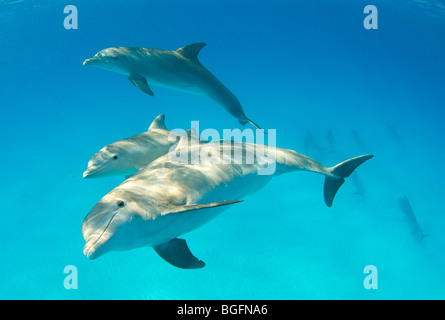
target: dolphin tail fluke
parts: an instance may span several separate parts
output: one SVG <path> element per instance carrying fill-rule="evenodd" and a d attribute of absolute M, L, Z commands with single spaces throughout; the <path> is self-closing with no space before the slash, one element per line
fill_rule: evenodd
<path fill-rule="evenodd" d="M 332 175 L 327 175 L 325 180 L 324 191 L 324 199 L 327 206 L 331 207 L 335 196 L 340 187 L 342 186 L 345 181 L 345 178 L 349 177 L 355 169 L 369 159 L 373 158 L 373 155 L 365 155 L 347 160 L 329 169 Z"/>
<path fill-rule="evenodd" d="M 422 233 L 420 238 L 420 242 L 421 241 L 426 238 L 431 236 L 429 235 L 431 234 L 424 234 Z"/>

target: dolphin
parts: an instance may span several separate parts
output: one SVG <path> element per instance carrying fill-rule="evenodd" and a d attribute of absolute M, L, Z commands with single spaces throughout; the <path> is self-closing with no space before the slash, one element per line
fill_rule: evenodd
<path fill-rule="evenodd" d="M 244 197 L 258 191 L 274 177 L 282 174 L 304 170 L 325 175 L 324 197 L 326 205 L 331 206 L 335 195 L 348 176 L 360 165 L 374 156 L 366 155 L 348 160 L 330 168 L 324 166 L 312 159 L 291 150 L 269 147 L 262 145 L 229 141 L 216 141 L 205 144 L 193 143 L 189 144 L 188 138 L 185 134 L 172 151 L 154 161 L 107 194 L 93 207 L 84 220 L 82 226 L 82 234 L 86 242 L 84 253 L 88 259 L 95 259 L 112 251 L 123 251 L 143 247 L 152 247 L 166 261 L 176 267 L 186 269 L 195 269 L 204 267 L 205 263 L 194 256 L 187 245 L 186 240 L 177 238 L 202 226 L 220 214 L 226 209 L 243 201 Z M 260 170 L 272 163 L 271 158 L 276 165 L 274 172 L 268 175 L 259 175 Z M 175 155 L 184 151 L 189 161 L 179 161 Z M 232 161 L 232 154 L 242 154 L 242 161 Z M 213 159 L 203 159 L 202 154 L 212 154 Z M 191 162 L 199 156 L 201 160 Z"/>
<path fill-rule="evenodd" d="M 388 133 L 394 141 L 398 143 L 401 146 L 403 146 L 403 138 L 396 130 L 391 124 L 387 123 L 386 124 L 386 128 Z"/>
<path fill-rule="evenodd" d="M 352 130 L 351 133 L 352 138 L 355 142 L 361 149 L 365 149 L 365 144 L 361 138 L 359 134 L 356 130 Z"/>
<path fill-rule="evenodd" d="M 356 189 L 356 190 L 354 193 L 355 195 L 360 196 L 362 200 L 365 200 L 365 189 L 362 183 L 357 174 L 355 174 L 351 177 Z"/>
<path fill-rule="evenodd" d="M 236 96 L 226 87 L 209 71 L 199 62 L 198 55 L 201 50 L 207 44 L 203 43 L 194 43 L 173 51 L 160 49 L 133 47 L 114 47 L 102 50 L 96 54 L 93 58 L 85 60 L 83 64 L 86 66 L 95 66 L 103 69 L 120 73 L 126 75 L 132 84 L 148 95 L 155 96 L 148 84 L 149 83 L 159 86 L 206 96 L 222 106 L 243 125 L 248 123 L 261 130 L 259 126 L 246 116 Z"/>
<path fill-rule="evenodd" d="M 335 153 L 334 141 L 335 139 L 332 129 L 329 129 L 327 133 L 327 139 L 329 143 L 330 147 L 330 151 L 327 153 Z"/>
<path fill-rule="evenodd" d="M 304 146 L 305 152 L 306 154 L 310 154 L 312 150 L 319 153 L 321 152 L 323 148 L 319 145 L 314 136 L 310 130 L 308 130 L 304 138 Z"/>
<path fill-rule="evenodd" d="M 135 136 L 115 142 L 106 146 L 99 151 L 89 160 L 87 169 L 83 174 L 83 178 L 96 178 L 110 176 L 123 175 L 127 177 L 137 173 L 139 169 L 145 166 L 154 160 L 167 153 L 172 146 L 177 143 L 172 137 L 176 137 L 179 139 L 181 135 L 168 130 L 165 125 L 165 117 L 162 113 L 152 122 L 147 131 Z"/>
<path fill-rule="evenodd" d="M 407 197 L 403 196 L 399 198 L 399 205 L 400 209 L 405 215 L 412 229 L 413 234 L 419 234 L 420 236 L 420 240 L 422 240 L 430 235 L 428 234 L 424 234 L 419 224 L 415 214 Z"/>

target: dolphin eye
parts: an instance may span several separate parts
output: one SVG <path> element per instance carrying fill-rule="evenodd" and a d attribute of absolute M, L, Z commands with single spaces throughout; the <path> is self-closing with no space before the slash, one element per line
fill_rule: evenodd
<path fill-rule="evenodd" d="M 125 202 L 121 200 L 120 199 L 117 203 L 117 206 L 121 208 L 125 206 Z"/>
<path fill-rule="evenodd" d="M 119 57 L 115 57 L 112 59 L 116 60 L 119 60 Z"/>
<path fill-rule="evenodd" d="M 115 154 L 112 158 L 115 160 L 119 159 L 118 158 L 117 154 L 116 156 Z"/>

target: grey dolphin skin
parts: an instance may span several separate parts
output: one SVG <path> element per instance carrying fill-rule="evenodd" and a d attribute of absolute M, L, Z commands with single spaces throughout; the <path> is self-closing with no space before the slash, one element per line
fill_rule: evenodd
<path fill-rule="evenodd" d="M 271 148 L 263 145 L 225 141 L 217 141 L 204 144 L 189 144 L 188 135 L 184 135 L 171 152 L 155 160 L 103 197 L 92 209 L 86 217 L 82 225 L 82 233 L 85 240 L 84 254 L 90 259 L 95 259 L 111 251 L 123 251 L 143 247 L 153 247 L 160 257 L 174 266 L 185 269 L 193 269 L 205 267 L 205 263 L 193 256 L 185 240 L 177 238 L 202 226 L 232 206 L 241 203 L 245 197 L 258 191 L 274 177 L 283 174 L 303 170 L 325 175 L 324 197 L 327 205 L 331 206 L 338 189 L 355 169 L 373 156 L 367 155 L 350 159 L 330 168 L 324 166 L 312 159 L 294 151 L 278 148 Z M 274 171 L 268 175 L 259 174 L 260 170 L 271 164 L 271 158 L 276 166 Z M 176 156 L 184 152 L 188 160 L 184 162 L 177 160 Z M 242 162 L 233 161 L 232 154 L 242 154 Z M 211 161 L 202 156 L 211 154 L 215 158 Z M 201 159 L 194 162 L 189 159 Z"/>
<path fill-rule="evenodd" d="M 191 93 L 204 95 L 211 99 L 222 106 L 243 125 L 249 123 L 260 130 L 260 127 L 245 115 L 240 103 L 234 94 L 226 87 L 209 71 L 199 62 L 198 57 L 199 52 L 207 44 L 203 43 L 194 43 L 174 51 L 148 48 L 132 47 L 116 47 L 105 49 L 96 54 L 93 58 L 85 60 L 84 65 L 98 67 L 103 69 L 120 73 L 126 75 L 133 85 L 149 95 L 154 96 L 153 92 L 147 83 Z"/>
<path fill-rule="evenodd" d="M 413 234 L 419 234 L 420 236 L 420 240 L 422 240 L 430 235 L 424 234 L 419 224 L 415 214 L 407 197 L 403 196 L 399 198 L 399 206 L 402 212 L 404 213 L 408 220 L 408 222 L 411 226 Z"/>
<path fill-rule="evenodd" d="M 181 134 L 177 134 L 168 130 L 165 125 L 165 116 L 161 114 L 151 124 L 147 131 L 135 136 L 115 142 L 103 148 L 99 151 L 89 160 L 87 169 L 82 176 L 85 178 L 96 178 L 110 176 L 122 175 L 127 177 L 137 173 L 140 169 L 161 156 L 166 154 L 169 150 L 177 141 L 168 139 L 170 135 L 176 135 L 179 140 Z"/>

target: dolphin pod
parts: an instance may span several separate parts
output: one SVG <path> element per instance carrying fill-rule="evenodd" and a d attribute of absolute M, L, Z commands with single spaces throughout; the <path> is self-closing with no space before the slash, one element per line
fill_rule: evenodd
<path fill-rule="evenodd" d="M 325 175 L 324 198 L 327 205 L 331 206 L 336 193 L 347 177 L 360 165 L 374 156 L 368 155 L 353 158 L 330 168 L 324 166 L 312 159 L 294 151 L 278 148 L 274 152 L 274 158 L 277 166 L 274 174 L 262 175 L 257 173 L 267 164 L 272 152 L 267 146 L 262 145 L 229 141 L 217 141 L 204 144 L 188 144 L 189 135 L 185 134 L 178 143 L 173 151 L 155 160 L 103 197 L 89 213 L 83 222 L 82 233 L 85 240 L 84 254 L 90 259 L 95 259 L 111 251 L 123 251 L 147 246 L 152 247 L 164 260 L 177 267 L 187 269 L 201 268 L 206 264 L 192 255 L 184 239 L 177 238 L 202 226 L 231 206 L 243 201 L 245 197 L 258 191 L 275 176 L 296 171 L 307 171 Z M 203 147 L 206 154 L 212 153 L 220 162 L 202 160 L 194 163 L 177 161 L 172 155 L 182 151 L 188 154 L 187 159 L 194 159 L 203 154 Z M 230 156 L 241 150 L 242 161 L 236 163 L 224 157 Z M 258 149 L 264 149 L 267 157 L 257 153 Z M 248 163 L 247 159 L 255 159 L 254 163 Z"/>
<path fill-rule="evenodd" d="M 245 198 L 263 188 L 273 177 L 297 171 L 308 171 L 325 176 L 323 195 L 326 206 L 331 207 L 338 190 L 357 167 L 374 156 L 364 155 L 347 160 L 333 167 L 327 167 L 314 160 L 295 151 L 258 144 L 225 140 L 201 143 L 192 129 L 181 135 L 168 130 L 164 123 L 165 115 L 158 115 L 147 131 L 132 137 L 115 142 L 102 148 L 89 161 L 83 178 L 96 178 L 123 174 L 127 179 L 103 197 L 90 211 L 82 223 L 82 234 L 86 242 L 83 251 L 87 258 L 96 259 L 110 252 L 129 250 L 142 247 L 152 247 L 160 257 L 173 266 L 184 269 L 196 269 L 204 267 L 205 263 L 193 255 L 185 241 L 179 237 L 204 225 L 232 206 L 241 205 Z M 90 65 L 125 74 L 134 85 L 147 94 L 154 95 L 146 80 L 154 84 L 206 95 L 221 105 L 242 124 L 251 123 L 254 127 L 260 128 L 245 115 L 238 100 L 218 79 L 198 62 L 198 53 L 206 44 L 196 43 L 174 51 L 140 48 L 117 47 L 102 50 L 92 58 L 85 61 L 83 65 Z M 262 172 L 271 165 L 275 169 L 266 175 Z"/>
<path fill-rule="evenodd" d="M 207 44 L 203 43 L 194 43 L 174 51 L 150 48 L 128 47 L 116 47 L 105 49 L 99 52 L 92 58 L 85 60 L 83 64 L 86 66 L 93 66 L 126 75 L 132 84 L 148 95 L 155 96 L 148 83 L 173 89 L 206 96 L 222 106 L 243 125 L 249 123 L 260 130 L 258 125 L 246 116 L 236 96 L 226 87 L 209 71 L 199 62 L 198 55 L 201 50 Z"/>

